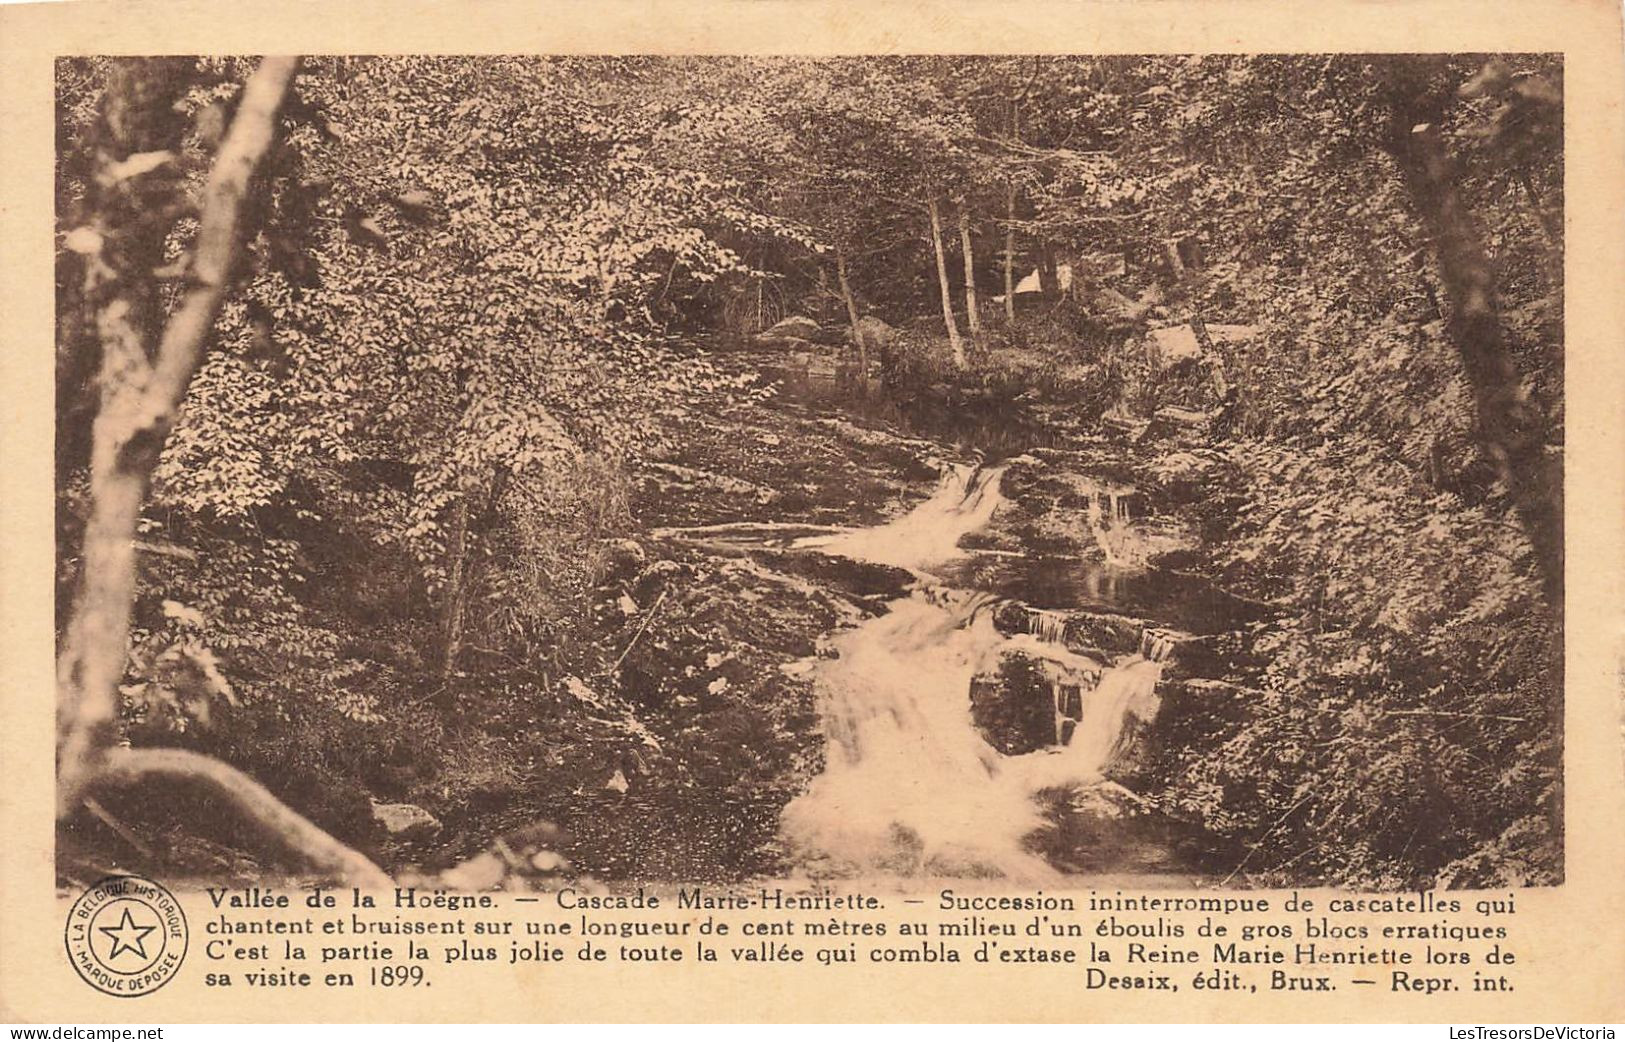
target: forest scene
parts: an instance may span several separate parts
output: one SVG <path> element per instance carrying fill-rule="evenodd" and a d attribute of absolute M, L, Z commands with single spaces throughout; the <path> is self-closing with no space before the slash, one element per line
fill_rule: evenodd
<path fill-rule="evenodd" d="M 80 887 L 119 870 L 181 880 L 427 881 L 453 889 L 938 879 L 1181 886 L 1512 887 L 1563 881 L 1563 67 L 1557 55 L 67 58 L 57 61 L 56 418 L 58 879 Z"/>

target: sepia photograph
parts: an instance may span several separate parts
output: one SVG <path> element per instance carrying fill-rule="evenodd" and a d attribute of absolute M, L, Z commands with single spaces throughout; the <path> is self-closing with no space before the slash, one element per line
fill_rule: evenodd
<path fill-rule="evenodd" d="M 1335 888 L 1375 891 L 1548 888 L 1564 882 L 1564 55 L 1555 53 L 1186 54 L 70 56 L 55 59 L 56 886 L 67 895 L 122 874 L 188 887 L 273 883 L 611 895 L 682 887 L 921 892 Z"/>

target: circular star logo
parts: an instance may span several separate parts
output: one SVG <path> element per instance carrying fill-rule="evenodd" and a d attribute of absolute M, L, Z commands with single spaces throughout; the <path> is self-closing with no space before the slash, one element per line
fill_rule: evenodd
<path fill-rule="evenodd" d="M 69 958 L 82 979 L 104 993 L 121 997 L 133 997 L 149 993 L 166 983 L 178 969 L 187 951 L 188 931 L 185 915 L 173 895 L 159 884 L 143 877 L 126 875 L 106 878 L 80 895 L 70 910 L 64 938 Z"/>
<path fill-rule="evenodd" d="M 132 902 L 120 902 L 120 921 L 114 926 L 96 926 L 96 930 L 110 938 L 113 943 L 107 957 L 109 961 L 117 960 L 121 954 L 129 954 L 137 956 L 144 961 L 148 959 L 145 938 L 159 929 L 158 925 L 138 925 L 132 911 Z M 145 905 L 135 905 L 143 911 L 151 912 Z"/>

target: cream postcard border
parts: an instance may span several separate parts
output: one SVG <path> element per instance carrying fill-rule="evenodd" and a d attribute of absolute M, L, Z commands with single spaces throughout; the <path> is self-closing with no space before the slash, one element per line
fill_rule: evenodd
<path fill-rule="evenodd" d="M 0 389 L 0 765 L 0 1021 L 435 1021 L 1314 1021 L 1589 1022 L 1625 1019 L 1625 747 L 1621 729 L 1625 500 L 1625 84 L 1618 0 L 1394 0 L 1362 3 L 1265 0 L 1134 0 L 1018 3 L 773 0 L 714 2 L 193 2 L 71 3 L 0 7 Z M 283 991 L 256 999 L 202 988 L 195 972 L 140 1000 L 109 999 L 84 987 L 62 954 L 66 899 L 55 892 L 53 859 L 54 747 L 52 407 L 53 59 L 60 55 L 128 53 L 1142 53 L 1562 51 L 1566 100 L 1566 477 L 1567 557 L 1566 884 L 1517 892 L 1521 990 L 1498 998 L 1341 992 L 1323 996 L 1261 993 L 1237 1004 L 1191 992 L 1165 997 L 1081 990 L 1076 970 L 1035 972 L 976 967 L 761 971 L 722 966 L 631 969 L 614 965 L 469 977 L 466 986 L 432 993 Z"/>

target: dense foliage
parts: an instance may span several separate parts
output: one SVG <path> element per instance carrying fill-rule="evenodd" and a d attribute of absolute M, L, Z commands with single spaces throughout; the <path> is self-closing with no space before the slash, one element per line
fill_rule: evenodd
<path fill-rule="evenodd" d="M 1243 870 L 1375 885 L 1560 879 L 1561 627 L 1533 529 L 1562 522 L 1531 509 L 1526 457 L 1506 452 L 1462 327 L 1436 219 L 1407 162 L 1408 134 L 1440 133 L 1469 230 L 1494 265 L 1498 332 L 1515 377 L 1505 389 L 1554 458 L 1562 445 L 1561 66 L 1550 58 L 1367 59 L 1306 57 L 748 59 L 562 58 L 319 58 L 304 66 L 253 216 L 248 262 L 157 471 L 143 526 L 141 590 L 123 708 L 131 741 L 193 744 L 246 767 L 299 808 L 361 843 L 369 796 L 492 813 L 479 839 L 533 807 L 585 822 L 629 774 L 650 777 L 648 802 L 622 814 L 633 832 L 707 786 L 752 809 L 743 826 L 668 815 L 756 850 L 809 763 L 807 698 L 768 663 L 726 648 L 751 626 L 724 603 L 643 576 L 639 535 L 661 512 L 636 496 L 639 474 L 680 456 L 699 418 L 761 403 L 765 382 L 721 364 L 700 334 L 751 334 L 794 312 L 838 329 L 878 315 L 886 336 L 851 331 L 893 405 L 1048 398 L 1054 437 L 1108 417 L 1141 426 L 1166 404 L 1208 411 L 1220 467 L 1191 510 L 1204 524 L 1195 566 L 1276 613 L 1249 638 L 1254 700 L 1163 764 L 1154 800 L 1249 849 Z M 58 65 L 60 604 L 69 605 L 96 347 L 76 269 L 107 61 L 75 58 Z M 195 191 L 232 111 L 248 61 L 184 61 L 185 187 Z M 1148 327 L 1193 322 L 1253 327 L 1255 336 L 1203 345 L 1220 376 L 1162 371 L 1143 349 Z M 718 872 L 702 859 L 633 865 L 624 838 L 598 837 L 604 871 Z M 746 582 L 684 561 L 683 582 Z M 184 215 L 162 251 L 174 263 L 194 229 Z M 794 609 L 808 626 L 836 624 L 825 604 Z M 760 638 L 807 654 L 794 634 Z M 1008 294 L 1031 271 L 1042 291 Z"/>

